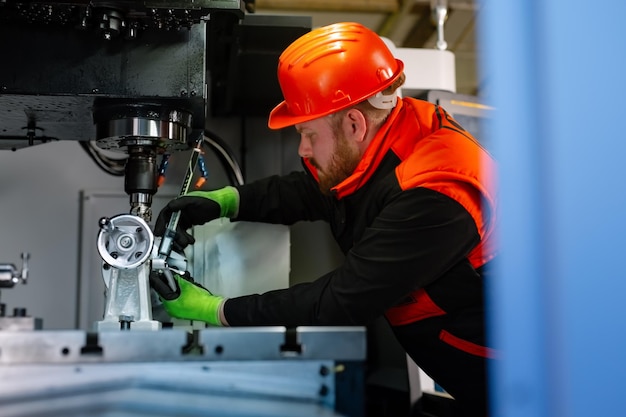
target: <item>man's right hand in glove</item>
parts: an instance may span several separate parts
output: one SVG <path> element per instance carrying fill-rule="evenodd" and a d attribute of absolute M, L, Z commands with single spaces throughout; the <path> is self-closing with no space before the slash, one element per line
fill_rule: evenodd
<path fill-rule="evenodd" d="M 150 274 L 150 283 L 152 287 L 159 295 L 162 302 L 163 306 L 170 316 L 177 318 L 191 320 L 199 320 L 210 324 L 214 326 L 222 326 L 227 324 L 223 316 L 223 305 L 225 298 L 214 294 L 193 280 L 187 271 L 183 276 L 176 274 L 172 275 L 175 281 L 176 289 L 170 287 L 165 275 L 162 271 L 152 271 Z"/>
<path fill-rule="evenodd" d="M 239 194 L 237 188 L 230 186 L 211 191 L 193 191 L 172 200 L 161 210 L 156 221 L 154 231 L 155 236 L 163 236 L 173 213 L 180 211 L 178 226 L 174 240 L 177 245 L 182 249 L 195 242 L 193 236 L 186 231 L 195 225 L 201 225 L 217 218 L 222 217 L 226 217 L 231 218 L 236 217 L 239 207 Z"/>

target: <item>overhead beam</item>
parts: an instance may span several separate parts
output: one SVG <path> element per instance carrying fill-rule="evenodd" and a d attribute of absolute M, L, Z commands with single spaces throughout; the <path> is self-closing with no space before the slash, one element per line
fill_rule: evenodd
<path fill-rule="evenodd" d="M 415 4 L 411 12 L 412 13 L 419 17 L 418 18 L 404 40 L 403 47 L 423 48 L 430 39 L 435 32 L 436 34 L 436 27 L 432 18 L 430 4 Z"/>
<path fill-rule="evenodd" d="M 443 4 L 447 4 L 448 9 L 465 10 L 476 10 L 477 6 L 478 0 L 448 0 Z M 431 0 L 414 0 L 410 3 L 413 5 L 420 8 L 424 6 L 432 7 L 434 2 Z"/>
<path fill-rule="evenodd" d="M 396 46 L 404 46 L 404 42 L 408 34 L 417 23 L 423 13 L 417 13 L 413 10 L 415 5 L 408 1 L 403 1 L 398 11 L 387 14 L 385 19 L 378 29 L 379 35 L 389 38 Z"/>

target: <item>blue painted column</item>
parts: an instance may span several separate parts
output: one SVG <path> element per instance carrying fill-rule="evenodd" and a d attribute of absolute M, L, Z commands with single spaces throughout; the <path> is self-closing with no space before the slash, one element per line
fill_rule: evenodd
<path fill-rule="evenodd" d="M 626 416 L 626 125 L 626 0 L 607 0 L 600 2 L 561 0 L 480 0 L 479 43 L 482 55 L 481 68 L 489 101 L 497 108 L 495 118 L 487 132 L 500 168 L 500 240 L 503 251 L 489 286 L 490 336 L 502 353 L 502 359 L 491 371 L 493 416 L 515 417 Z"/>

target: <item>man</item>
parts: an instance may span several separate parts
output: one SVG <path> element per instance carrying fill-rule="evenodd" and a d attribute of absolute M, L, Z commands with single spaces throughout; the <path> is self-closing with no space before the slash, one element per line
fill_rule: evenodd
<path fill-rule="evenodd" d="M 403 62 L 396 60 L 378 35 L 357 23 L 339 23 L 311 31 L 291 44 L 279 58 L 278 77 L 285 100 L 270 112 L 269 127 L 275 130 L 294 125 L 301 138 L 298 152 L 304 163 L 304 172 L 267 178 L 249 184 L 212 191 L 195 191 L 169 202 L 157 219 L 154 232 L 161 236 L 172 213 L 181 210 L 177 240 L 183 247 L 194 240 L 185 230 L 219 217 L 290 225 L 298 221 L 326 220 L 346 259 L 341 266 L 314 281 L 271 292 L 227 299 L 216 295 L 177 276 L 178 289 L 171 290 L 156 276 L 151 284 L 161 295 L 166 309 L 172 316 L 203 321 L 215 325 L 246 326 L 271 325 L 367 325 L 384 314 L 403 348 L 423 370 L 455 398 L 460 415 L 486 416 L 486 363 L 493 353 L 485 344 L 484 270 L 495 255 L 492 235 L 495 218 L 492 159 L 468 132 L 440 107 L 424 101 L 398 97 L 397 91 L 404 81 Z"/>

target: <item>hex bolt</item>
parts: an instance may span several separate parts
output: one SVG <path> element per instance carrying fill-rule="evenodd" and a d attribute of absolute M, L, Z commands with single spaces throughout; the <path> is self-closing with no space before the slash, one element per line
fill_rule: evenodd
<path fill-rule="evenodd" d="M 134 321 L 134 317 L 130 315 L 121 315 L 119 316 L 120 328 L 122 330 L 130 330 L 130 326 L 132 321 Z"/>
<path fill-rule="evenodd" d="M 120 246 L 123 248 L 127 249 L 132 246 L 132 240 L 130 237 L 126 236 L 125 236 L 120 239 Z"/>

